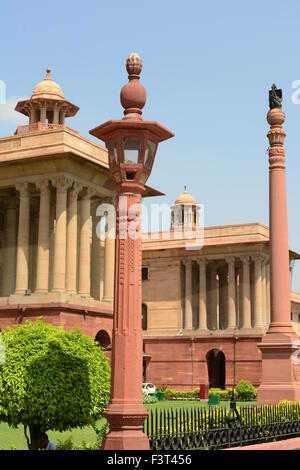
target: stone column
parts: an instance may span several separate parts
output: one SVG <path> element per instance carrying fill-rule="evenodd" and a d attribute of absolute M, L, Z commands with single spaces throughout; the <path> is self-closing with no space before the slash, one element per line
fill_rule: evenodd
<path fill-rule="evenodd" d="M 263 315 L 262 292 L 262 257 L 259 255 L 257 255 L 253 257 L 254 259 L 254 327 L 264 327 L 263 319 Z"/>
<path fill-rule="evenodd" d="M 230 257 L 225 259 L 228 264 L 228 328 L 236 328 L 236 300 L 235 277 L 235 261 L 234 257 Z"/>
<path fill-rule="evenodd" d="M 227 281 L 227 270 L 225 267 L 221 267 L 218 272 L 219 278 L 219 329 L 225 329 L 227 325 L 227 321 L 226 317 L 227 309 L 228 288 Z"/>
<path fill-rule="evenodd" d="M 267 309 L 266 290 L 266 260 L 263 256 L 262 261 L 262 303 L 263 321 L 263 325 L 266 326 L 267 326 Z"/>
<path fill-rule="evenodd" d="M 243 265 L 243 281 L 242 285 L 243 301 L 243 318 L 242 327 L 245 328 L 251 328 L 251 310 L 250 287 L 250 257 L 248 256 L 242 256 L 241 258 Z"/>
<path fill-rule="evenodd" d="M 78 182 L 74 182 L 72 187 L 69 191 L 68 196 L 67 225 L 67 246 L 66 269 L 66 288 L 68 293 L 73 294 L 77 293 L 77 244 L 78 222 L 78 193 L 82 190 L 82 186 Z"/>
<path fill-rule="evenodd" d="M 59 124 L 59 108 L 57 102 L 54 106 L 53 115 L 53 124 Z"/>
<path fill-rule="evenodd" d="M 290 311 L 290 282 L 287 209 L 284 141 L 286 133 L 281 127 L 285 119 L 285 115 L 281 108 L 282 98 L 282 90 L 278 90 L 275 84 L 269 92 L 269 101 L 270 109 L 267 116 L 267 120 L 270 125 L 270 129 L 268 133 L 269 145 L 269 197 L 270 235 L 270 267 L 271 301 L 271 322 L 267 332 L 258 346 L 262 354 L 262 380 L 258 392 L 258 404 L 277 403 L 281 400 L 300 401 L 300 366 L 297 354 L 299 339 L 292 326 Z"/>
<path fill-rule="evenodd" d="M 185 269 L 185 329 L 192 330 L 193 326 L 193 319 L 192 298 L 192 261 L 190 260 L 186 260 L 184 261 Z"/>
<path fill-rule="evenodd" d="M 66 282 L 66 234 L 67 212 L 67 192 L 71 184 L 70 180 L 67 177 L 62 176 L 52 179 L 52 183 L 56 188 L 56 225 L 55 229 L 54 252 L 53 282 L 53 292 L 65 292 Z"/>
<path fill-rule="evenodd" d="M 207 330 L 207 309 L 206 294 L 207 290 L 206 285 L 206 259 L 204 258 L 200 258 L 198 262 L 199 262 L 199 283 L 200 281 L 199 290 L 199 329 L 203 330 Z"/>
<path fill-rule="evenodd" d="M 108 228 L 106 224 L 105 248 L 104 259 L 104 275 L 103 298 L 103 302 L 111 303 L 113 302 L 114 288 L 114 276 L 115 260 L 115 239 L 109 237 L 108 232 Z"/>
<path fill-rule="evenodd" d="M 16 277 L 16 287 L 15 294 L 24 294 L 28 288 L 29 256 L 29 239 L 30 217 L 30 196 L 28 187 L 28 183 L 16 183 L 16 189 L 20 194 L 19 219 L 18 233 L 17 252 Z"/>
<path fill-rule="evenodd" d="M 47 109 L 47 105 L 46 103 L 41 107 L 40 112 L 40 122 L 45 123 L 46 121 Z"/>
<path fill-rule="evenodd" d="M 218 328 L 217 307 L 218 296 L 217 289 L 216 266 L 212 264 L 210 271 L 210 329 L 215 330 Z"/>
<path fill-rule="evenodd" d="M 44 293 L 48 292 L 49 284 L 49 253 L 50 231 L 50 198 L 49 181 L 46 179 L 36 183 L 36 187 L 40 190 L 39 224 L 38 227 L 38 241 L 37 264 L 36 293 Z"/>
<path fill-rule="evenodd" d="M 17 201 L 15 198 L 11 198 L 9 202 L 6 210 L 6 214 L 5 239 L 4 243 L 5 249 L 3 261 L 3 265 L 5 269 L 3 270 L 2 275 L 3 296 L 8 296 L 14 293 L 15 287 L 16 263 L 16 255 L 17 233 Z"/>
<path fill-rule="evenodd" d="M 50 218 L 49 251 L 49 291 L 52 291 L 53 287 L 53 277 L 54 257 L 54 252 L 55 230 L 55 218 L 56 204 L 54 191 L 50 191 Z"/>
<path fill-rule="evenodd" d="M 79 203 L 80 209 L 80 237 L 79 260 L 79 294 L 86 297 L 90 296 L 91 285 L 90 280 L 90 248 L 91 250 L 90 241 L 90 227 L 91 205 L 91 197 L 94 193 L 94 191 L 91 187 L 85 190 L 85 191 L 83 196 Z"/>
<path fill-rule="evenodd" d="M 267 311 L 267 327 L 269 327 L 270 321 L 270 268 L 269 261 L 266 265 L 266 293 Z"/>
<path fill-rule="evenodd" d="M 100 229 L 101 217 L 96 215 L 97 206 L 100 204 L 97 200 L 92 206 L 92 256 L 91 260 L 92 264 L 91 292 L 92 297 L 96 300 L 101 301 L 101 269 L 102 261 L 101 257 L 102 253 L 101 246 Z"/>

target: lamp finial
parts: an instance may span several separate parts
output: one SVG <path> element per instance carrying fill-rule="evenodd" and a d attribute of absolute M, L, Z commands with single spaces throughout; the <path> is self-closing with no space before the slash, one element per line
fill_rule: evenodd
<path fill-rule="evenodd" d="M 142 61 L 140 57 L 136 52 L 132 52 L 127 59 L 126 64 L 126 70 L 127 68 L 129 82 L 124 85 L 121 91 L 120 96 L 120 100 L 122 105 L 124 109 L 124 120 L 141 120 L 142 110 L 146 102 L 146 91 L 143 85 L 139 82 L 140 76 L 142 69 Z"/>

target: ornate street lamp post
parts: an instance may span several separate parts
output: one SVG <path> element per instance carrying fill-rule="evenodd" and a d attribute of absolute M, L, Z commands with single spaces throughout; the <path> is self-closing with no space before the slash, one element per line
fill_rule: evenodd
<path fill-rule="evenodd" d="M 109 155 L 109 167 L 118 195 L 116 229 L 116 241 L 113 333 L 111 366 L 112 372 L 111 400 L 105 414 L 110 426 L 110 432 L 104 442 L 103 448 L 107 450 L 134 449 L 149 449 L 148 437 L 142 431 L 147 412 L 143 404 L 142 391 L 142 360 L 143 348 L 141 307 L 142 303 L 141 277 L 141 196 L 145 189 L 145 184 L 150 175 L 156 154 L 158 143 L 174 136 L 173 133 L 156 122 L 143 120 L 141 116 L 146 100 L 146 90 L 139 81 L 143 63 L 137 53 L 131 53 L 126 64 L 129 81 L 121 90 L 120 98 L 124 111 L 124 118 L 120 120 L 110 120 L 89 132 L 105 142 Z"/>

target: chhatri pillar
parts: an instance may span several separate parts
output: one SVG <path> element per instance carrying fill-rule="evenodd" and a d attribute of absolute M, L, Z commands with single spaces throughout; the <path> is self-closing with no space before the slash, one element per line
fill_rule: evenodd
<path fill-rule="evenodd" d="M 292 327 L 291 319 L 289 258 L 287 212 L 285 165 L 285 152 L 283 147 L 285 135 L 282 125 L 285 119 L 285 115 L 281 109 L 282 97 L 282 92 L 273 85 L 269 93 L 270 107 L 267 117 L 268 122 L 271 126 L 268 137 L 270 143 L 269 156 L 269 186 L 270 236 L 270 276 L 271 298 L 271 321 L 269 329 L 259 345 L 262 355 L 262 383 L 258 390 L 258 404 L 274 403 L 284 399 L 295 401 L 300 401 L 300 392 L 299 371 L 296 369 L 300 367 L 294 355 L 298 348 L 296 344 L 297 336 Z"/>
<path fill-rule="evenodd" d="M 110 426 L 110 433 L 104 438 L 103 449 L 108 450 L 149 450 L 149 440 L 143 431 L 144 421 L 147 416 L 147 411 L 143 404 L 142 387 L 143 340 L 142 331 L 142 319 L 141 242 L 141 197 L 145 190 L 145 184 L 151 172 L 159 142 L 173 137 L 173 133 L 156 122 L 143 120 L 141 116 L 146 100 L 146 91 L 139 81 L 142 65 L 141 58 L 135 53 L 131 53 L 126 64 L 129 81 L 121 90 L 121 105 L 125 108 L 123 120 L 110 120 L 89 132 L 105 142 L 108 150 L 111 177 L 118 195 L 116 225 L 115 258 L 114 303 L 112 349 L 111 367 L 112 371 L 111 398 L 105 414 Z"/>

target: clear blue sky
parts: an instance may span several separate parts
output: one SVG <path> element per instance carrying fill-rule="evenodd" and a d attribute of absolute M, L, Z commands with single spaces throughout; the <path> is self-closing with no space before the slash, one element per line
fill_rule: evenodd
<path fill-rule="evenodd" d="M 292 103 L 292 82 L 300 78 L 299 52 L 300 36 L 300 2 L 296 0 L 207 1 L 193 0 L 109 1 L 87 0 L 83 2 L 66 0 L 45 2 L 29 0 L 25 2 L 1 0 L 0 9 L 1 29 L 0 79 L 6 82 L 8 101 L 31 95 L 34 85 L 43 78 L 48 64 L 52 67 L 52 76 L 61 86 L 67 99 L 81 107 L 77 117 L 69 120 L 69 124 L 87 137 L 89 129 L 108 119 L 121 117 L 122 111 L 119 101 L 120 88 L 127 80 L 124 64 L 130 51 L 137 51 L 142 57 L 144 66 L 141 80 L 147 89 L 148 98 L 143 117 L 158 120 L 176 133 L 176 137 L 160 146 L 150 183 L 167 194 L 162 200 L 171 204 L 186 184 L 198 203 L 205 203 L 205 225 L 214 225 L 260 221 L 268 226 L 268 168 L 266 150 L 268 146 L 266 114 L 268 107 L 268 90 L 273 82 L 283 89 L 286 133 L 288 209 L 290 248 L 300 251 L 300 106 Z M 18 122 L 12 112 L 0 108 L 0 136 L 12 134 Z M 295 270 L 293 288 L 300 290 L 300 262 Z"/>

